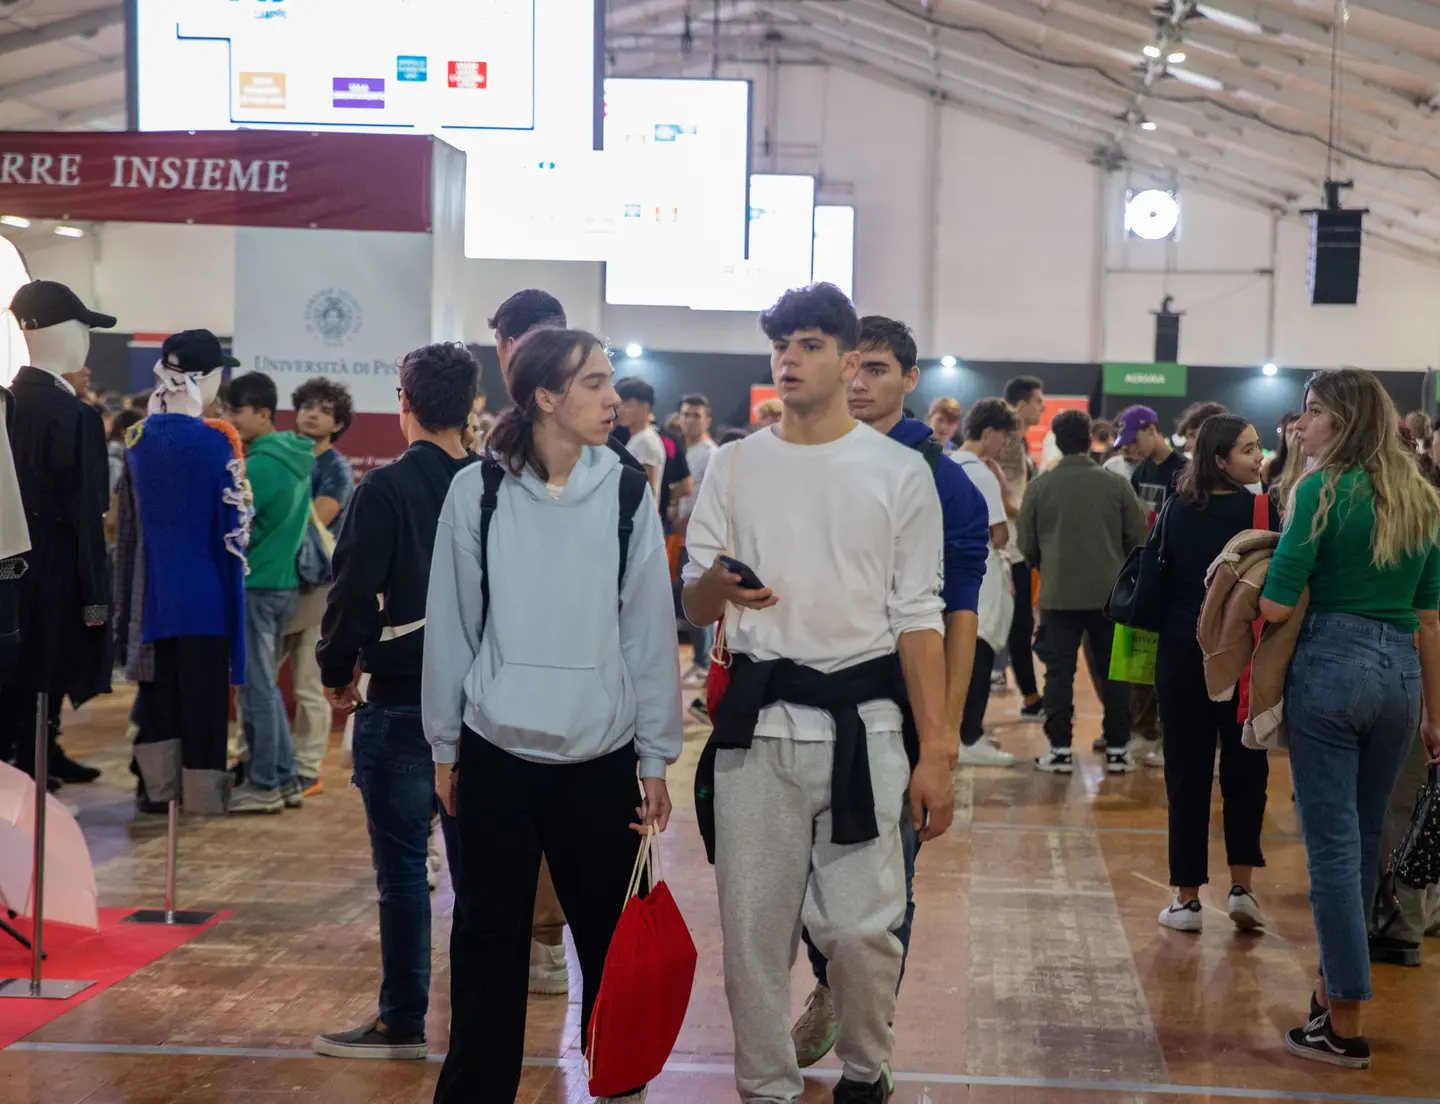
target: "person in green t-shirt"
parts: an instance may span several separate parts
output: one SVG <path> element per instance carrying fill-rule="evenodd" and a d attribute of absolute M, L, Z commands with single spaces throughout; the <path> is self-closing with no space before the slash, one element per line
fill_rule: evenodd
<path fill-rule="evenodd" d="M 1272 623 L 1288 620 L 1307 585 L 1310 603 L 1288 675 L 1285 697 L 1292 775 L 1310 877 L 1310 896 L 1320 949 L 1321 971 L 1306 1026 L 1293 1029 L 1284 1037 L 1287 1050 L 1300 1057 L 1352 1068 L 1369 1067 L 1370 1049 L 1361 1028 L 1361 1003 L 1371 999 L 1367 921 L 1378 884 L 1378 847 L 1389 798 L 1418 728 L 1433 759 L 1440 759 L 1440 741 L 1429 719 L 1440 715 L 1440 499 L 1400 441 L 1396 408 L 1373 373 L 1349 368 L 1316 373 L 1307 383 L 1304 410 L 1296 426 L 1298 444 L 1311 468 L 1290 491 L 1285 530 L 1273 557 L 1261 602 L 1261 614 Z"/>

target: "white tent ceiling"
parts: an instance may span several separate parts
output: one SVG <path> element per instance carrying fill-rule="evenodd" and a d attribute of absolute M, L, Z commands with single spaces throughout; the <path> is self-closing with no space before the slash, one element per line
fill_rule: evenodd
<path fill-rule="evenodd" d="M 1326 174 L 1357 182 L 1350 203 L 1371 208 L 1370 231 L 1396 246 L 1440 261 L 1440 6 L 1435 0 L 1170 0 L 794 0 L 608 0 L 608 45 L 614 73 L 693 74 L 779 60 L 831 65 L 920 92 L 1111 166 L 1131 165 L 1254 205 L 1288 211 L 1318 204 Z M 114 129 L 124 125 L 123 6 L 113 0 L 0 0 L 0 129 Z M 1336 153 L 1326 148 L 1333 127 Z"/>

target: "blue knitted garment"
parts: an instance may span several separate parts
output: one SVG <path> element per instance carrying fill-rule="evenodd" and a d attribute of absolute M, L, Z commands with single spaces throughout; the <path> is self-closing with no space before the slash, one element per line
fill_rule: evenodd
<path fill-rule="evenodd" d="M 146 559 L 143 640 L 147 643 L 167 638 L 197 635 L 226 636 L 230 639 L 232 684 L 243 685 L 245 675 L 245 630 L 243 537 L 236 541 L 245 528 L 240 510 L 236 504 L 234 455 L 227 437 L 197 418 L 179 414 L 154 414 L 132 429 L 127 455 L 140 515 Z"/>

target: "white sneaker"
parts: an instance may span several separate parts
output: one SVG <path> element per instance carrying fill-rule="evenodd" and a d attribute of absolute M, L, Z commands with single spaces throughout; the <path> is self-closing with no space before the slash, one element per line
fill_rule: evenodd
<path fill-rule="evenodd" d="M 828 987 L 818 983 L 807 1000 L 806 1008 L 792 1027 L 791 1036 L 799 1068 L 809 1068 L 826 1056 L 834 1046 L 838 1033 L 838 1021 L 831 992 Z"/>
<path fill-rule="evenodd" d="M 1265 920 L 1257 899 L 1253 893 L 1237 885 L 1231 888 L 1228 900 L 1228 911 L 1230 919 L 1234 922 L 1237 928 L 1243 931 L 1252 931 L 1265 927 Z"/>
<path fill-rule="evenodd" d="M 644 1104 L 648 1095 L 648 1086 L 635 1092 L 622 1096 L 611 1096 L 596 1098 L 595 1104 Z"/>
<path fill-rule="evenodd" d="M 964 766 L 1010 767 L 1016 762 L 1015 756 L 998 748 L 984 738 L 971 745 L 962 745 L 959 751 L 958 764 Z"/>
<path fill-rule="evenodd" d="M 1158 741 L 1152 745 L 1152 750 L 1147 751 L 1142 758 L 1143 764 L 1147 767 L 1163 769 L 1165 765 L 1165 760 L 1163 747 Z"/>
<path fill-rule="evenodd" d="M 427 882 L 429 889 L 435 890 L 438 886 L 443 866 L 443 861 L 440 847 L 441 839 L 440 823 L 438 815 L 432 816 L 427 843 L 427 855 L 426 859 L 427 873 Z"/>
<path fill-rule="evenodd" d="M 1158 919 L 1162 926 L 1178 931 L 1189 933 L 1200 933 L 1203 928 L 1203 916 L 1201 902 L 1196 899 L 1182 905 L 1177 901 L 1161 910 Z"/>
<path fill-rule="evenodd" d="M 1063 774 L 1073 774 L 1073 761 L 1071 751 L 1063 749 L 1051 748 L 1046 754 L 1034 760 L 1035 769 L 1044 772 Z"/>
<path fill-rule="evenodd" d="M 552 947 L 532 940 L 531 948 L 528 992 L 537 995 L 568 995 L 570 987 L 564 942 Z"/>
<path fill-rule="evenodd" d="M 689 687 L 697 687 L 705 685 L 708 678 L 708 670 L 692 663 L 682 674 L 682 685 Z"/>

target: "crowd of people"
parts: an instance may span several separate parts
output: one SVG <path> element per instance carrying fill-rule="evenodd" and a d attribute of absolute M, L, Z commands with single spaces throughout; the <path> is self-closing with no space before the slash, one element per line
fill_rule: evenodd
<path fill-rule="evenodd" d="M 222 812 L 276 815 L 320 794 L 333 708 L 353 716 L 353 777 L 364 803 L 379 893 L 382 980 L 375 1018 L 314 1040 L 321 1055 L 412 1060 L 426 1056 L 437 831 L 442 835 L 456 898 L 451 947 L 451 1041 L 435 1100 L 512 1102 L 520 1082 L 528 994 L 569 991 L 562 932 L 570 927 L 581 971 L 583 1041 L 641 836 L 666 829 L 673 807 L 665 776 L 682 751 L 682 708 L 711 729 L 694 778 L 696 817 L 717 884 L 738 1093 L 745 1102 L 799 1101 L 802 1070 L 833 1050 L 844 1067 L 834 1099 L 851 1104 L 890 1099 L 894 1008 L 916 919 L 912 880 L 923 844 L 944 835 L 954 815 L 954 771 L 1016 765 L 984 723 L 992 694 L 1016 680 L 1018 719 L 1041 724 L 1049 746 L 1033 768 L 1062 776 L 1074 772 L 1075 683 L 1082 657 L 1104 711 L 1099 751 L 1108 774 L 1164 768 L 1173 898 L 1158 923 L 1182 934 L 1202 929 L 1212 784 L 1218 754 L 1231 921 L 1245 931 L 1265 928 L 1257 885 L 1270 758 L 1247 740 L 1239 689 L 1214 695 L 1197 635 L 1213 567 L 1242 534 L 1276 534 L 1258 607 L 1266 623 L 1290 630 L 1285 724 L 1321 959 L 1308 1013 L 1283 1041 L 1296 1056 L 1357 1068 L 1371 1062 L 1361 1018 L 1373 961 L 1418 964 L 1422 935 L 1440 919 L 1423 892 L 1380 884 L 1385 855 L 1408 820 L 1415 782 L 1440 755 L 1431 709 L 1440 709 L 1440 520 L 1429 420 L 1401 419 L 1375 376 L 1353 368 L 1316 373 L 1268 457 L 1251 422 L 1211 402 L 1189 408 L 1171 434 L 1140 404 L 1104 420 L 1066 409 L 1047 421 L 1043 381 L 1024 375 L 968 408 L 942 397 L 918 420 L 906 407 L 920 380 L 916 339 L 902 320 L 859 314 L 842 292 L 823 284 L 789 292 L 760 317 L 778 396 L 716 442 L 708 398 L 687 393 L 667 419 L 646 379 L 615 378 L 602 340 L 568 326 L 563 305 L 543 290 L 518 291 L 490 320 L 510 405 L 488 415 L 475 359 L 462 345 L 427 345 L 402 357 L 396 406 L 406 452 L 357 481 L 338 445 L 355 414 L 344 385 L 315 379 L 294 391 L 295 431 L 278 430 L 276 383 L 252 371 L 207 394 L 204 383 L 234 364 L 203 330 L 175 336 L 162 349 L 155 394 L 90 412 L 108 421 L 108 488 L 122 536 L 143 516 L 142 552 L 158 540 L 144 454 L 176 431 L 204 441 L 238 479 L 215 492 L 227 509 L 216 571 L 247 564 L 229 621 L 216 584 L 214 618 L 163 635 L 203 642 L 183 662 L 208 664 L 204 695 L 185 715 L 215 729 L 232 680 L 240 708 Z M 1112 678 L 1118 628 L 1107 610 L 1117 577 L 1137 548 L 1164 572 L 1152 685 Z M 149 812 L 174 795 L 145 745 L 176 725 L 151 688 L 132 714 L 140 808 Z M 816 982 L 802 1016 L 786 1031 L 797 933 Z M 131 595 L 151 645 L 179 598 Z M 214 758 L 184 747 L 184 792 Z M 293 726 L 278 686 L 286 663 L 295 689 Z M 117 548 L 117 591 L 139 577 Z M 57 751 L 60 781 L 87 781 Z M 643 1101 L 643 1084 L 611 1100 Z M 78 403 L 89 381 L 66 382 Z"/>

